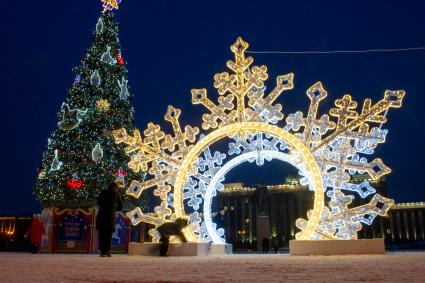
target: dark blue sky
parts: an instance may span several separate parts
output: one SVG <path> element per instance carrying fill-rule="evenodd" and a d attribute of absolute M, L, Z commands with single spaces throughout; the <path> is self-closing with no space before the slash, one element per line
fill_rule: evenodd
<path fill-rule="evenodd" d="M 120 25 L 120 38 L 123 58 L 126 59 L 138 127 L 142 128 L 150 121 L 161 122 L 168 103 L 183 109 L 183 123 L 200 125 L 201 106 L 192 106 L 190 102 L 190 88 L 207 87 L 212 94 L 213 73 L 225 71 L 225 61 L 231 58 L 229 47 L 239 35 L 250 43 L 250 50 L 322 50 L 390 48 L 425 46 L 425 1 L 252 1 L 237 0 L 218 1 L 206 0 L 188 1 L 164 0 L 146 1 L 124 0 L 117 14 Z M 92 31 L 100 13 L 100 0 L 75 0 L 71 1 L 2 1 L 2 33 L 0 75 L 1 84 L 2 158 L 0 165 L 3 179 L 0 189 L 0 214 L 30 213 L 39 207 L 32 194 L 37 168 L 51 132 L 56 127 L 58 111 L 74 78 L 72 68 L 77 65 L 91 44 Z M 403 109 L 391 109 L 389 115 L 387 143 L 380 146 L 376 153 L 393 171 L 388 178 L 390 195 L 398 201 L 425 201 L 423 162 L 425 158 L 423 137 L 425 94 L 425 51 L 405 53 L 344 54 L 334 55 L 254 55 L 256 65 L 266 64 L 269 68 L 270 86 L 274 86 L 274 76 L 290 72 L 295 72 L 295 90 L 285 93 L 280 99 L 286 115 L 299 110 L 306 112 L 309 103 L 304 91 L 316 81 L 321 80 L 330 95 L 320 110 L 327 111 L 336 99 L 349 92 L 359 102 L 370 96 L 375 102 L 382 97 L 385 89 L 406 89 L 407 95 Z M 258 181 L 259 175 L 252 178 L 242 170 L 238 177 L 247 183 Z M 266 174 L 272 170 L 261 170 Z"/>

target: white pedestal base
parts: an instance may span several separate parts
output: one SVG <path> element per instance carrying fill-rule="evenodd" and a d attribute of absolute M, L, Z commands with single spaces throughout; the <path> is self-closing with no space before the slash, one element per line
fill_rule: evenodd
<path fill-rule="evenodd" d="M 215 255 L 228 254 L 232 254 L 232 245 L 230 244 L 212 244 L 210 247 L 210 255 Z"/>
<path fill-rule="evenodd" d="M 206 256 L 216 254 L 227 254 L 232 252 L 231 245 L 224 244 L 222 245 L 211 245 L 211 246 L 207 243 L 196 243 L 188 242 L 186 243 L 170 243 L 169 250 L 169 254 L 172 256 Z M 159 244 L 147 242 L 146 243 L 130 242 L 129 247 L 128 254 L 131 255 L 154 256 L 159 256 Z"/>
<path fill-rule="evenodd" d="M 290 248 L 290 255 L 336 255 L 359 254 L 385 254 L 384 238 L 377 238 L 375 239 L 342 240 L 291 240 L 289 244 Z"/>

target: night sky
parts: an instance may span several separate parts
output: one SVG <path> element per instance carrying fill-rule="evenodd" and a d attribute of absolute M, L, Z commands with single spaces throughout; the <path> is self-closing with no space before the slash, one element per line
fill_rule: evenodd
<path fill-rule="evenodd" d="M 248 1 L 244 0 L 208 1 L 161 0 L 149 1 L 124 0 L 119 11 L 115 12 L 119 21 L 122 55 L 127 64 L 129 79 L 136 115 L 136 126 L 142 129 L 150 121 L 162 124 L 167 105 L 171 104 L 183 110 L 182 123 L 200 127 L 203 106 L 191 106 L 190 88 L 207 87 L 211 96 L 216 94 L 212 86 L 214 73 L 226 71 L 225 62 L 232 57 L 229 47 L 239 35 L 250 43 L 250 50 L 279 50 L 283 51 L 324 50 L 350 50 L 425 46 L 425 1 Z M 35 211 L 40 208 L 32 193 L 37 172 L 48 138 L 57 125 L 57 114 L 74 77 L 72 68 L 77 66 L 91 44 L 92 33 L 100 13 L 100 0 L 76 0 L 72 1 L 2 1 L 0 79 L 2 135 L 0 214 L 21 214 Z M 380 157 L 393 171 L 388 177 L 389 193 L 397 202 L 414 201 L 425 201 L 423 162 L 425 158 L 423 137 L 425 93 L 425 51 L 397 53 L 345 54 L 321 55 L 276 55 L 254 54 L 254 63 L 269 66 L 269 89 L 274 87 L 276 75 L 295 72 L 295 88 L 280 97 L 285 115 L 300 110 L 306 113 L 309 104 L 304 90 L 320 79 L 328 91 L 327 101 L 321 104 L 321 111 L 326 113 L 336 99 L 349 92 L 360 105 L 367 96 L 375 102 L 382 98 L 385 89 L 403 89 L 407 91 L 403 108 L 390 110 L 385 128 L 389 129 L 386 143 L 380 146 L 373 157 Z M 231 174 L 229 181 L 241 181 L 249 184 L 260 182 L 279 183 L 283 178 L 280 163 L 276 161 L 259 170 L 251 166 L 241 167 Z"/>

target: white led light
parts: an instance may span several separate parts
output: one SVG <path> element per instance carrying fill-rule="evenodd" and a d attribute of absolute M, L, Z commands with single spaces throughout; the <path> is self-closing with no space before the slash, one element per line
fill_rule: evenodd
<path fill-rule="evenodd" d="M 296 166 L 292 157 L 288 154 L 282 152 L 276 151 L 267 150 L 263 150 L 259 152 L 253 151 L 242 154 L 234 158 L 229 161 L 222 167 L 218 171 L 214 176 L 208 186 L 205 193 L 203 209 L 204 215 L 204 219 L 207 231 L 211 241 L 217 244 L 221 244 L 225 242 L 221 235 L 218 234 L 216 230 L 212 221 L 211 212 L 211 206 L 213 197 L 217 189 L 218 184 L 224 180 L 227 173 L 232 169 L 243 163 L 257 158 L 257 155 L 262 155 L 265 159 L 270 160 L 276 159 L 281 161 L 286 162 L 296 167 L 300 170 L 304 171 L 304 168 Z"/>

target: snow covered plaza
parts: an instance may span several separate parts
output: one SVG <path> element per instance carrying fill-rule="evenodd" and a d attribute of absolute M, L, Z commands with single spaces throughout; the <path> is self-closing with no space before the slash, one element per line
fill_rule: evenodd
<path fill-rule="evenodd" d="M 350 282 L 357 281 L 392 282 L 424 282 L 425 272 L 424 266 L 425 258 L 425 252 L 397 252 L 384 255 L 336 256 L 290 256 L 282 254 L 274 255 L 238 255 L 199 257 L 171 257 L 167 258 L 115 255 L 110 258 L 100 258 L 95 255 L 33 254 L 0 253 L 0 281 L 4 283 L 25 282 L 161 282 L 280 282 L 288 281 L 307 282 Z"/>

